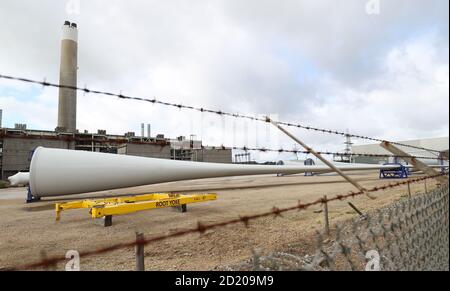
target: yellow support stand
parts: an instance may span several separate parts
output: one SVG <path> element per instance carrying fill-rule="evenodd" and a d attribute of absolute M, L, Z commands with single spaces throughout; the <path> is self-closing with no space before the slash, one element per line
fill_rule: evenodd
<path fill-rule="evenodd" d="M 62 203 L 58 203 L 55 205 L 56 215 L 56 221 L 59 221 L 61 217 L 61 212 L 68 210 L 87 208 L 94 219 L 104 218 L 105 226 L 112 226 L 112 216 L 129 214 L 131 213 L 153 209 L 175 207 L 179 209 L 183 212 L 186 212 L 186 205 L 190 204 L 216 200 L 218 196 L 214 193 L 185 195 L 166 193 L 159 193 L 157 194 L 150 194 L 117 198 L 112 198 L 92 200 L 85 200 Z"/>

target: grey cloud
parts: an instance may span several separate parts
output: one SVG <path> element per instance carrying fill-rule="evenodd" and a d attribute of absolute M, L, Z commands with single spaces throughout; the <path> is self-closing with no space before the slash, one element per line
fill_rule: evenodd
<path fill-rule="evenodd" d="M 366 0 L 350 0 L 345 2 L 316 0 L 299 1 L 293 0 L 283 1 L 278 5 L 274 5 L 272 0 L 254 1 L 225 1 L 227 14 L 235 21 L 243 25 L 245 29 L 267 41 L 266 46 L 272 46 L 274 39 L 288 44 L 290 48 L 298 53 L 307 54 L 320 69 L 332 74 L 335 79 L 356 86 L 379 72 L 378 64 L 382 57 L 393 47 L 411 38 L 424 31 L 435 29 L 440 31 L 442 38 L 442 44 L 448 48 L 448 1 L 418 1 L 398 0 L 380 1 L 381 7 L 380 15 L 367 15 L 365 10 Z"/>

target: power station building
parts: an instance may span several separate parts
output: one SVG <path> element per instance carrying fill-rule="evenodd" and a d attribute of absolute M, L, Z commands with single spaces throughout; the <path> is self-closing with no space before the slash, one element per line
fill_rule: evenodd
<path fill-rule="evenodd" d="M 448 156 L 449 148 L 449 137 L 444 137 L 440 138 L 434 138 L 422 139 L 403 141 L 399 141 L 399 143 L 416 147 L 419 147 L 434 150 L 440 152 L 442 156 Z M 393 155 L 378 144 L 369 144 L 367 145 L 358 145 L 352 147 L 352 153 L 365 153 L 379 155 Z M 391 159 L 382 157 L 376 157 L 354 156 L 351 161 L 358 163 L 362 163 L 379 164 L 396 162 Z M 402 150 L 411 155 L 416 156 L 434 158 L 439 158 L 439 153 L 414 148 L 399 146 Z M 437 164 L 440 162 L 437 160 L 426 160 L 427 163 L 433 163 Z"/>
<path fill-rule="evenodd" d="M 128 133 L 124 135 L 109 135 L 103 130 L 99 130 L 96 134 L 85 132 L 67 133 L 48 131 L 28 130 L 25 125 L 17 124 L 14 129 L 0 128 L 0 170 L 1 180 L 6 180 L 6 178 L 15 174 L 20 171 L 27 172 L 29 168 L 32 154 L 35 149 L 40 146 L 51 148 L 56 148 L 131 155 L 136 156 L 203 162 L 226 163 L 232 163 L 232 150 L 227 148 L 211 148 L 203 147 L 201 141 L 188 139 L 184 137 L 180 137 L 176 139 L 171 139 L 165 138 L 162 134 L 155 137 L 149 137 L 137 136 L 133 133 Z M 180 148 L 180 141 L 182 141 L 182 145 Z"/>
<path fill-rule="evenodd" d="M 143 124 L 141 136 L 136 136 L 134 132 L 129 132 L 123 135 L 110 135 L 104 130 L 98 130 L 97 133 L 79 132 L 76 125 L 77 105 L 77 91 L 69 88 L 59 88 L 58 117 L 56 131 L 29 130 L 25 124 L 16 124 L 14 128 L 2 128 L 1 123 L 2 110 L 0 113 L 0 179 L 4 180 L 20 171 L 28 171 L 33 151 L 38 147 L 56 148 L 131 155 L 157 158 L 222 163 L 232 163 L 232 150 L 227 148 L 207 148 L 202 146 L 202 142 L 197 140 L 192 135 L 190 139 L 183 137 L 172 139 L 165 138 L 163 134 L 151 137 L 149 128 L 145 137 Z M 62 31 L 60 70 L 60 85 L 71 87 L 77 87 L 77 80 L 78 62 L 77 58 L 78 50 L 78 29 L 77 24 L 66 21 L 63 26 Z"/>

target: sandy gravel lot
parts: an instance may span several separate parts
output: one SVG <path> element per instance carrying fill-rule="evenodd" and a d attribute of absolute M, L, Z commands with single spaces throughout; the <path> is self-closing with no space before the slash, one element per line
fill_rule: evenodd
<path fill-rule="evenodd" d="M 325 195 L 345 194 L 355 189 L 339 177 L 334 175 L 316 177 L 292 176 L 283 177 L 267 176 L 212 179 L 171 183 L 111 191 L 54 200 L 47 199 L 38 203 L 28 205 L 23 202 L 26 194 L 25 189 L 0 189 L 0 269 L 41 259 L 42 250 L 49 256 L 56 255 L 63 255 L 69 250 L 83 251 L 111 245 L 116 243 L 135 240 L 135 231 L 142 232 L 149 237 L 177 230 L 195 227 L 198 221 L 206 223 L 217 222 L 239 216 L 268 211 L 274 206 L 281 207 L 296 205 L 300 199 L 303 203 L 313 201 Z M 315 230 L 323 228 L 323 214 L 314 213 L 315 208 L 300 212 L 293 212 L 276 219 L 268 218 L 253 221 L 247 229 L 242 225 L 231 226 L 208 232 L 202 236 L 194 234 L 149 245 L 145 248 L 146 270 L 210 270 L 219 265 L 230 264 L 241 261 L 250 256 L 252 248 L 257 248 L 263 252 L 270 252 L 301 241 L 304 245 L 305 252 L 309 252 L 314 242 L 310 239 Z M 114 217 L 114 227 L 104 228 L 93 222 L 86 209 L 64 212 L 60 223 L 55 223 L 54 201 L 63 201 L 91 196 L 100 197 L 112 195 L 139 194 L 163 191 L 190 193 L 201 192 L 214 192 L 218 194 L 218 200 L 199 204 L 189 205 L 187 213 L 182 214 L 170 209 L 161 209 Z M 134 249 L 130 248 L 95 257 L 81 258 L 81 270 L 134 270 Z M 352 202 L 364 212 L 386 205 L 406 194 L 406 186 L 392 190 L 379 192 L 377 201 L 364 197 L 355 198 Z M 344 201 L 329 205 L 332 223 L 354 217 L 355 213 Z M 378 172 L 350 174 L 367 187 L 386 184 L 392 181 L 378 179 Z M 413 193 L 424 192 L 424 183 L 411 185 Z M 434 188 L 434 182 L 428 180 L 428 189 Z M 64 270 L 64 265 L 60 264 L 57 269 Z"/>

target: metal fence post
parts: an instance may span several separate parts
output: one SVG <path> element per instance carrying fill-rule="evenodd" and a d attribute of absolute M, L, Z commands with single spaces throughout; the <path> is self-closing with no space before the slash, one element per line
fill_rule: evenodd
<path fill-rule="evenodd" d="M 136 232 L 136 246 L 135 250 L 136 260 L 136 271 L 145 271 L 144 254 L 144 245 L 143 243 L 144 239 L 144 235 L 141 233 Z"/>
<path fill-rule="evenodd" d="M 329 222 L 328 207 L 328 203 L 327 196 L 324 196 L 323 199 L 324 217 L 325 227 L 325 231 L 326 235 L 329 235 L 330 233 Z"/>
<path fill-rule="evenodd" d="M 412 196 L 411 193 L 411 189 L 409 180 L 407 184 L 408 188 L 408 196 L 410 200 Z"/>
<path fill-rule="evenodd" d="M 366 218 L 366 214 L 365 216 L 353 203 L 349 202 L 348 203 L 348 204 L 353 210 L 359 214 L 361 218 Z"/>
<path fill-rule="evenodd" d="M 428 194 L 427 181 L 428 180 L 424 180 L 425 192 L 425 194 Z"/>

